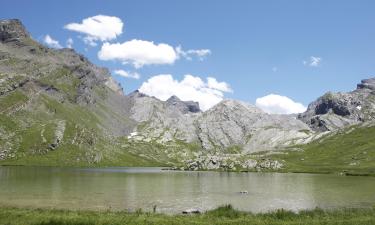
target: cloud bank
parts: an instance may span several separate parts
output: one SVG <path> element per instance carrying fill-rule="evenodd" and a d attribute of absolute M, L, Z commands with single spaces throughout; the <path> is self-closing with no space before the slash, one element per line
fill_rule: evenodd
<path fill-rule="evenodd" d="M 260 108 L 264 111 L 270 114 L 289 114 L 300 113 L 305 112 L 307 108 L 302 104 L 294 101 L 288 97 L 274 94 L 269 94 L 269 95 L 259 98 L 256 99 L 256 106 Z"/>
<path fill-rule="evenodd" d="M 154 44 L 153 42 L 134 39 L 123 43 L 118 43 L 112 44 L 108 43 L 104 43 L 101 49 L 98 53 L 98 58 L 102 60 L 117 60 L 125 64 L 131 63 L 135 68 L 139 68 L 145 65 L 169 64 L 173 64 L 178 57 L 174 49 L 170 45 L 162 43 L 158 44 Z"/>
<path fill-rule="evenodd" d="M 192 60 L 192 57 L 198 57 L 198 59 L 202 60 L 206 57 L 212 53 L 209 49 L 192 49 L 185 51 L 182 50 L 181 45 L 176 48 L 168 44 L 162 43 L 156 44 L 152 41 L 148 41 L 135 39 L 121 43 L 109 43 L 107 42 L 102 45 L 101 49 L 98 53 L 98 58 L 105 61 L 112 60 L 119 61 L 125 64 L 132 64 L 136 68 L 140 68 L 146 65 L 163 65 L 174 64 L 177 59 L 184 58 L 188 60 Z"/>
<path fill-rule="evenodd" d="M 179 98 L 184 101 L 195 101 L 199 102 L 200 107 L 203 111 L 207 110 L 221 101 L 224 97 L 224 93 L 228 92 L 232 92 L 230 85 L 224 82 L 218 82 L 214 77 L 208 77 L 206 82 L 199 77 L 191 75 L 185 75 L 181 81 L 175 80 L 172 75 L 168 74 L 160 74 L 152 77 L 143 83 L 139 89 L 139 91 L 148 95 L 153 96 L 159 99 L 164 101 L 173 95 L 177 96 Z"/>

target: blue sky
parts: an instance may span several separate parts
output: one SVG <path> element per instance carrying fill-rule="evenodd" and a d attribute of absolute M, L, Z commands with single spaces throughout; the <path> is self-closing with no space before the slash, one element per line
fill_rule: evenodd
<path fill-rule="evenodd" d="M 375 76 L 375 1 L 368 0 L 356 1 L 325 1 L 321 0 L 307 1 L 273 1 L 269 0 L 257 1 L 200 1 L 196 0 L 190 1 L 101 1 L 21 1 L 13 0 L 3 2 L 0 11 L 1 19 L 12 18 L 20 18 L 34 38 L 42 42 L 47 34 L 64 46 L 68 38 L 74 39 L 73 48 L 86 56 L 96 64 L 107 67 L 112 71 L 120 69 L 130 72 L 140 74 L 140 79 L 132 79 L 114 75 L 115 79 L 121 82 L 127 93 L 138 88 L 151 77 L 160 74 L 171 74 L 175 80 L 182 80 L 185 74 L 191 74 L 200 77 L 205 81 L 206 77 L 214 77 L 217 81 L 229 84 L 233 92 L 222 92 L 226 97 L 238 99 L 252 103 L 258 98 L 272 93 L 288 97 L 305 105 L 328 91 L 351 91 L 361 79 Z M 190 61 L 182 57 L 171 64 L 145 65 L 140 68 L 114 60 L 105 61 L 98 59 L 98 54 L 104 41 L 97 41 L 97 47 L 90 47 L 81 40 L 86 35 L 63 28 L 70 23 L 81 23 L 83 19 L 97 15 L 105 15 L 119 18 L 124 25 L 121 35 L 107 42 L 112 43 L 123 43 L 134 39 L 152 41 L 156 44 L 164 43 L 174 48 L 181 45 L 184 50 L 209 49 L 211 53 L 202 60 L 195 56 Z M 311 57 L 319 58 L 318 62 L 312 65 Z"/>

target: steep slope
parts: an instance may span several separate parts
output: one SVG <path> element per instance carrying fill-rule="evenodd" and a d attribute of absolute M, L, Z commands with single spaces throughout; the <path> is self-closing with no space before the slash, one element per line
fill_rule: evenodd
<path fill-rule="evenodd" d="M 132 119 L 136 120 L 139 124 L 134 133 L 133 139 L 145 141 L 149 141 L 153 140 L 160 143 L 164 143 L 172 141 L 180 141 L 199 144 L 203 150 L 218 150 L 224 152 L 229 148 L 237 153 L 246 153 L 275 150 L 281 149 L 292 144 L 306 142 L 312 139 L 314 133 L 306 124 L 292 116 L 282 115 L 273 115 L 267 114 L 254 106 L 235 100 L 224 100 L 206 112 L 200 112 L 194 105 L 193 110 L 189 111 L 187 105 L 191 105 L 191 102 L 186 103 L 173 96 L 165 102 L 138 92 L 134 92 L 128 96 L 133 100 L 132 111 Z M 175 104 L 170 104 L 172 100 Z"/>
<path fill-rule="evenodd" d="M 300 142 L 310 137 L 312 133 L 308 126 L 292 116 L 282 115 L 271 115 L 264 112 L 254 106 L 238 101 L 232 100 L 224 100 L 200 116 L 195 123 L 199 131 L 198 135 L 203 147 L 207 149 L 216 148 L 227 148 L 233 146 L 240 148 L 245 153 L 274 150 L 280 149 L 296 142 Z"/>
<path fill-rule="evenodd" d="M 134 165 L 149 162 L 124 151 L 120 151 L 113 137 L 127 135 L 135 126 L 137 122 L 129 118 L 129 99 L 123 95 L 122 89 L 111 77 L 107 70 L 93 65 L 84 57 L 69 49 L 54 50 L 45 47 L 33 41 L 19 20 L 1 20 L 0 25 L 0 110 L 1 117 L 0 128 L 0 158 L 3 162 L 26 163 L 30 161 L 43 164 L 78 164 L 107 163 L 122 164 L 121 160 Z"/>

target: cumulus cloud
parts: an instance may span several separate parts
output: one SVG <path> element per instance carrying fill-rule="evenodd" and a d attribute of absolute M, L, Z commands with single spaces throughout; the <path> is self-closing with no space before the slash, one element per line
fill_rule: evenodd
<path fill-rule="evenodd" d="M 167 44 L 162 43 L 158 44 L 154 44 L 153 42 L 141 40 L 134 39 L 123 43 L 116 43 L 112 44 L 108 43 L 104 43 L 101 49 L 98 53 L 99 59 L 104 60 L 118 60 L 124 64 L 131 63 L 134 67 L 139 68 L 145 65 L 158 64 L 172 64 L 176 61 L 178 57 L 173 47 Z"/>
<path fill-rule="evenodd" d="M 85 43 L 91 46 L 96 46 L 96 41 L 100 40 L 101 41 L 109 41 L 114 39 L 118 36 L 122 34 L 123 27 L 123 23 L 121 19 L 117 17 L 112 16 L 100 15 L 95 15 L 97 16 L 90 17 L 83 19 L 81 23 L 70 23 L 64 26 L 65 29 L 81 33 L 87 35 L 83 39 Z"/>
<path fill-rule="evenodd" d="M 306 111 L 306 107 L 302 104 L 294 101 L 288 97 L 274 94 L 269 94 L 269 95 L 259 98 L 256 99 L 256 106 L 260 108 L 264 111 L 271 114 L 286 114 L 301 113 L 305 111 Z"/>
<path fill-rule="evenodd" d="M 68 38 L 66 42 L 66 47 L 69 48 L 73 48 L 73 44 L 74 42 L 72 38 Z"/>
<path fill-rule="evenodd" d="M 183 50 L 181 46 L 177 46 L 176 49 L 176 51 L 179 57 L 182 57 L 188 60 L 192 60 L 193 55 L 194 56 L 199 58 L 198 59 L 202 61 L 203 60 L 209 55 L 211 54 L 211 50 L 209 49 L 192 49 L 185 51 Z"/>
<path fill-rule="evenodd" d="M 140 74 L 136 72 L 130 72 L 123 70 L 114 70 L 113 73 L 120 76 L 128 78 L 137 79 L 139 79 L 140 78 Z"/>
<path fill-rule="evenodd" d="M 224 92 L 233 92 L 229 85 L 225 82 L 219 82 L 215 79 L 217 78 L 209 77 L 207 79 L 207 84 L 208 88 L 214 89 Z"/>
<path fill-rule="evenodd" d="M 318 67 L 320 64 L 322 60 L 322 58 L 320 57 L 311 56 L 309 60 L 310 61 L 303 61 L 303 64 L 311 67 Z"/>
<path fill-rule="evenodd" d="M 54 39 L 49 35 L 48 34 L 44 37 L 43 42 L 50 47 L 55 48 L 62 48 L 62 47 L 57 40 Z"/>
<path fill-rule="evenodd" d="M 227 83 L 223 82 L 218 82 L 215 78 L 211 77 L 207 78 L 207 83 L 199 77 L 191 75 L 185 75 L 181 81 L 175 80 L 172 75 L 168 74 L 160 74 L 152 77 L 142 84 L 139 91 L 148 95 L 153 96 L 161 100 L 165 101 L 170 97 L 174 95 L 184 101 L 195 101 L 199 102 L 200 108 L 204 111 L 210 108 L 221 101 L 224 97 L 224 93 L 232 91 Z"/>

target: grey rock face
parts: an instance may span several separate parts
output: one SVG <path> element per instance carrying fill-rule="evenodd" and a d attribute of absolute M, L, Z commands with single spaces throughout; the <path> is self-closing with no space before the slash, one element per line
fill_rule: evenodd
<path fill-rule="evenodd" d="M 9 20 L 0 20 L 0 41 L 3 42 L 7 42 L 22 39 L 20 38 L 24 38 L 29 37 L 29 33 L 27 32 L 25 28 L 22 24 L 20 20 L 16 19 L 11 19 Z"/>
<path fill-rule="evenodd" d="M 361 83 L 357 85 L 357 89 L 348 93 L 327 93 L 310 104 L 306 112 L 299 115 L 298 118 L 305 122 L 313 129 L 319 131 L 328 131 L 344 127 L 345 126 L 355 124 L 366 121 L 373 120 L 375 117 L 375 78 L 362 80 Z"/>
<path fill-rule="evenodd" d="M 185 114 L 189 112 L 194 113 L 201 112 L 198 102 L 190 101 L 182 101 L 176 96 L 171 96 L 166 102 L 167 106 L 171 107 L 175 107 L 178 110 Z"/>
<path fill-rule="evenodd" d="M 369 78 L 371 79 L 366 79 L 362 80 L 360 84 L 357 85 L 357 89 L 366 89 L 375 90 L 375 78 Z"/>
<path fill-rule="evenodd" d="M 132 118 L 140 123 L 137 129 L 139 139 L 151 141 L 153 139 L 163 142 L 180 140 L 190 142 L 198 142 L 205 150 L 216 149 L 224 150 L 231 147 L 238 148 L 243 152 L 252 152 L 274 150 L 295 143 L 300 142 L 310 137 L 312 132 L 307 125 L 291 116 L 271 115 L 265 113 L 256 107 L 239 101 L 231 100 L 225 100 L 207 111 L 202 113 L 187 112 L 182 110 L 176 110 L 175 105 L 171 105 L 168 101 L 164 102 L 137 92 L 130 95 L 134 102 L 132 108 Z"/>
<path fill-rule="evenodd" d="M 308 126 L 300 121 L 291 116 L 275 115 L 266 114 L 256 107 L 239 101 L 231 100 L 225 100 L 220 103 L 201 115 L 195 123 L 198 129 L 198 137 L 205 149 L 220 148 L 227 148 L 231 146 L 237 146 L 242 147 L 244 152 L 254 152 L 272 150 L 284 147 L 302 139 L 309 137 L 310 130 Z"/>
<path fill-rule="evenodd" d="M 197 139 L 195 129 L 193 122 L 199 113 L 193 113 L 184 111 L 174 105 L 146 95 L 138 91 L 136 91 L 128 95 L 131 100 L 131 118 L 139 124 L 136 130 L 138 133 L 138 139 L 140 140 L 149 141 L 154 140 L 161 143 L 171 141 L 180 140 L 188 142 L 195 142 Z"/>

